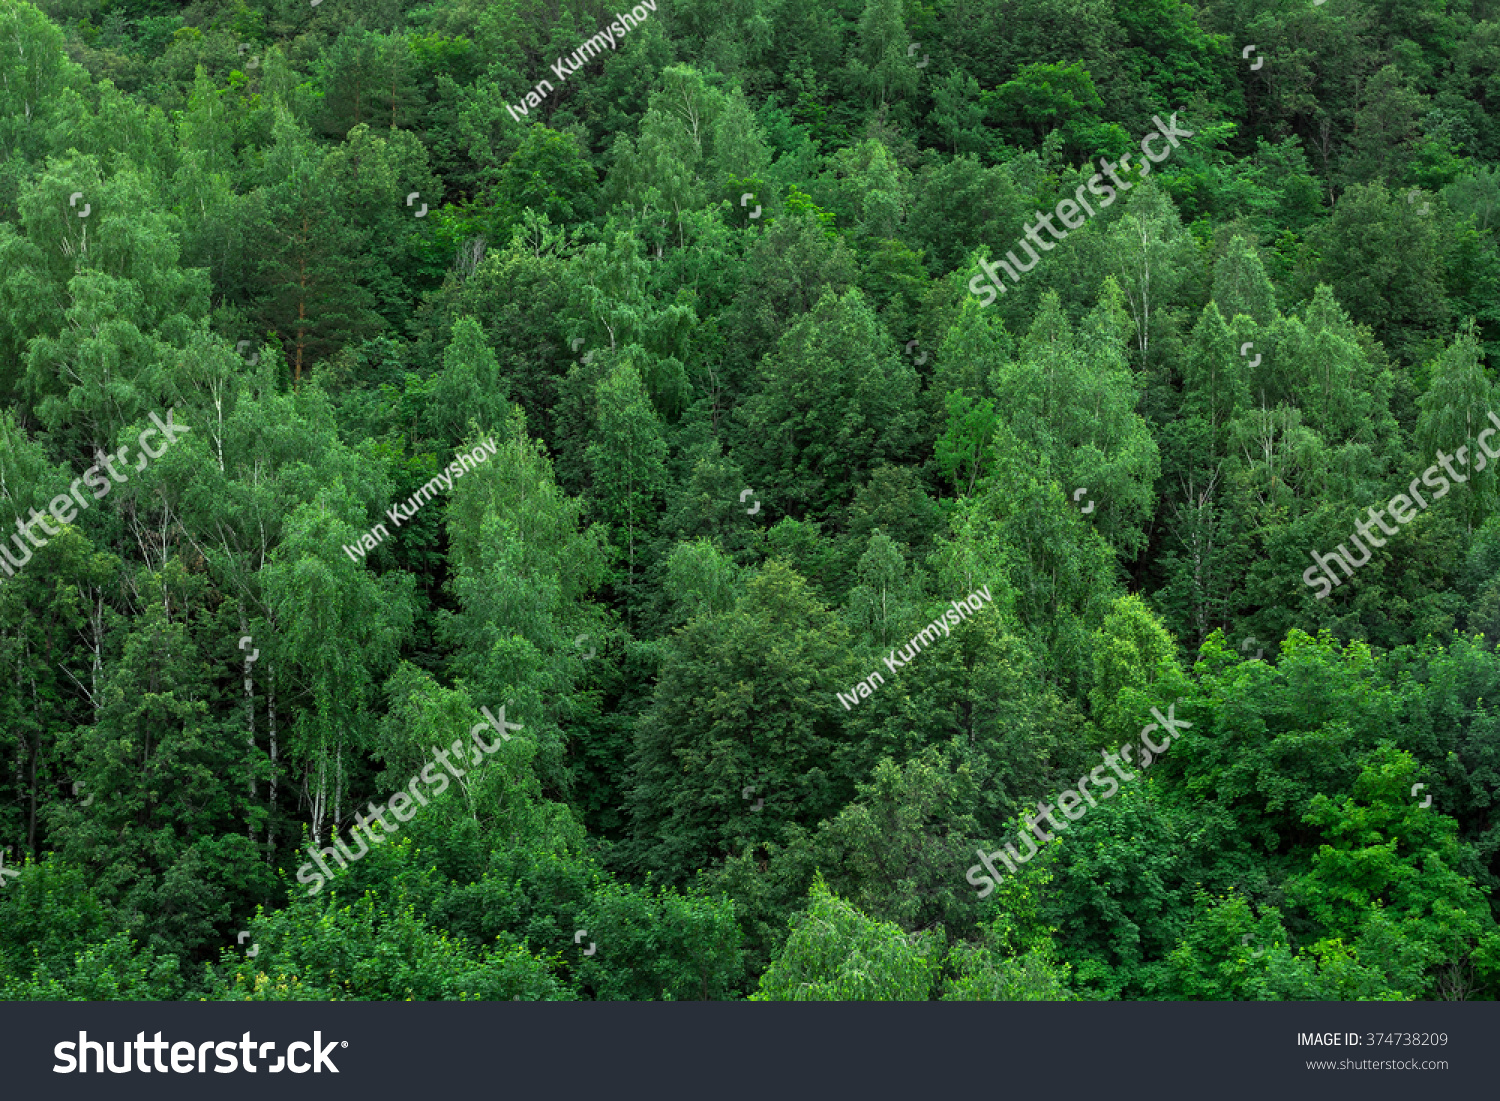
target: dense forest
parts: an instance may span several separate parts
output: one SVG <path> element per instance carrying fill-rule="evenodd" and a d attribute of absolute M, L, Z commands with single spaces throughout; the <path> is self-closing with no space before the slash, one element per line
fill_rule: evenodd
<path fill-rule="evenodd" d="M 593 0 L 0 0 L 0 522 L 0 775 L 0 999 L 953 999 L 1489 999 L 1500 996 L 1500 446 L 1500 29 L 1500 0 L 658 0 L 625 8 Z"/>

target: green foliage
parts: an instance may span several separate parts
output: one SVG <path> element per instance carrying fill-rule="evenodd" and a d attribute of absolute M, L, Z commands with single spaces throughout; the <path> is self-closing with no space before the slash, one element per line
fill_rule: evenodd
<path fill-rule="evenodd" d="M 744 979 L 742 936 L 730 899 L 685 897 L 669 887 L 653 891 L 619 883 L 598 885 L 584 917 L 591 943 L 606 945 L 603 955 L 583 956 L 578 980 L 601 1000 L 722 1000 L 732 996 Z"/>
<path fill-rule="evenodd" d="M 1105 106 L 1087 69 L 1080 63 L 1065 64 L 1025 64 L 1012 80 L 981 96 L 981 100 L 989 100 L 989 112 L 1003 124 L 1021 132 L 1036 145 L 1054 128 L 1065 126 L 1068 145 L 1076 147 L 1082 144 L 1081 139 L 1093 137 L 1091 131 L 1097 128 L 1097 113 Z"/>
<path fill-rule="evenodd" d="M 808 910 L 794 919 L 791 936 L 781 954 L 766 971 L 752 1000 L 825 1001 L 881 1000 L 888 1001 L 928 1001 L 941 965 L 939 946 L 931 934 L 907 936 L 895 925 L 870 919 L 853 906 L 832 894 L 819 876 L 812 885 Z"/>
<path fill-rule="evenodd" d="M 228 948 L 211 996 L 218 1000 L 254 1001 L 269 1000 L 512 1000 L 567 1000 L 567 992 L 548 971 L 547 962 L 517 945 L 472 947 L 428 926 L 400 894 L 384 900 L 367 891 L 352 903 L 341 905 L 335 892 L 317 901 L 295 901 L 286 908 L 250 920 L 249 929 L 257 953 L 253 959 Z"/>
<path fill-rule="evenodd" d="M 257 0 L 0 0 L 0 849 L 19 874 L 0 894 L 0 998 L 1493 999 L 1499 995 L 1500 537 L 1495 356 L 1500 350 L 1500 40 L 1493 5 L 1377 0 L 1228 6 L 1172 0 L 984 0 L 968 5 L 677 0 L 560 79 L 547 64 L 588 41 L 598 21 L 565 5 Z M 420 775 L 504 707 L 513 736 L 455 769 L 401 829 L 312 891 L 311 854 Z M 1026 822 L 1170 712 L 1186 724 L 1148 768 L 1043 840 Z M 1040 850 L 980 898 L 964 871 L 1021 830 Z M 981 265 L 1038 245 L 1033 263 L 992 302 L 970 289 Z M 1312 558 L 1342 545 L 1368 555 L 1325 593 Z M 1361 544 L 1350 540 L 1405 497 L 1417 511 Z M 141 451 L 166 416 L 188 431 L 166 451 Z M 1249 32 L 1276 53 L 1259 71 L 1235 55 Z M 1461 453 L 1467 480 L 1426 478 Z"/>

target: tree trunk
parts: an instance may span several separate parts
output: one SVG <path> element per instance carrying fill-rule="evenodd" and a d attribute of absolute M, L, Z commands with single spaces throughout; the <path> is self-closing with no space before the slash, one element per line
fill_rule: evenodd
<path fill-rule="evenodd" d="M 255 731 L 255 718 L 252 671 L 252 655 L 259 655 L 253 644 L 253 639 L 246 633 L 242 633 L 241 639 L 250 638 L 249 649 L 241 647 L 245 654 L 244 661 L 244 680 L 246 723 L 248 789 L 249 804 L 252 809 L 257 796 L 253 757 L 256 746 Z M 247 835 L 253 845 L 255 841 L 256 829 L 252 815 L 249 820 Z M 240 617 L 240 628 L 242 632 L 247 632 L 247 625 L 242 606 Z"/>
<path fill-rule="evenodd" d="M 269 815 L 267 825 L 267 848 L 268 860 L 274 858 L 275 845 L 274 832 L 278 785 L 278 742 L 275 705 L 274 668 L 268 661 L 268 728 L 269 752 L 271 767 L 269 802 Z"/>
<path fill-rule="evenodd" d="M 306 331 L 306 295 L 307 291 L 306 250 L 308 239 L 308 218 L 304 211 L 302 226 L 302 248 L 299 252 L 299 274 L 298 323 L 295 346 L 296 350 L 294 374 L 294 384 L 299 385 L 302 370 Z"/>

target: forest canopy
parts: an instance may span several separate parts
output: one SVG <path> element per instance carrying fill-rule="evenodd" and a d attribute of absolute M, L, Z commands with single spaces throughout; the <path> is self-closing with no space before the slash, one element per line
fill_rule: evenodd
<path fill-rule="evenodd" d="M 1500 449 L 1486 442 L 1500 426 L 1500 0 L 655 0 L 626 8 L 592 0 L 0 0 L 0 999 L 649 1000 L 1491 999 L 1500 996 Z"/>

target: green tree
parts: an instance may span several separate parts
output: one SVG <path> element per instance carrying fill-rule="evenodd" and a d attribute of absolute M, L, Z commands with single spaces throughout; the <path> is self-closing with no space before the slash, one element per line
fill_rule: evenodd
<path fill-rule="evenodd" d="M 1429 387 L 1418 399 L 1419 413 L 1415 437 L 1419 456 L 1440 461 L 1445 457 L 1456 460 L 1455 470 L 1461 469 L 1462 484 L 1453 487 L 1464 515 L 1465 529 L 1471 532 L 1493 512 L 1496 502 L 1496 465 L 1484 453 L 1476 439 L 1481 432 L 1492 427 L 1487 415 L 1496 408 L 1495 391 L 1481 363 L 1477 332 L 1472 323 L 1442 353 L 1433 367 Z"/>
<path fill-rule="evenodd" d="M 654 531 L 667 478 L 666 461 L 667 449 L 659 421 L 635 369 L 623 362 L 600 382 L 598 390 L 598 435 L 587 451 L 593 495 L 599 516 L 616 530 L 626 557 L 625 593 L 633 604 L 636 600 L 637 553 Z"/>
<path fill-rule="evenodd" d="M 761 365 L 756 389 L 739 413 L 740 441 L 736 450 L 746 456 L 746 472 L 771 497 L 778 511 L 795 516 L 818 515 L 846 500 L 855 478 L 881 461 L 903 459 L 913 451 L 917 424 L 915 371 L 896 352 L 858 291 L 839 296 L 828 292 L 808 316 L 793 326 Z"/>
<path fill-rule="evenodd" d="M 839 742 L 833 692 L 856 678 L 845 634 L 836 617 L 811 594 L 807 583 L 785 564 L 773 560 L 747 584 L 733 613 L 694 619 L 667 644 L 656 689 L 637 725 L 632 759 L 632 863 L 657 872 L 668 884 L 749 845 L 780 836 L 790 821 L 812 822 L 837 811 L 853 788 L 850 780 L 834 773 L 834 747 Z M 758 812 L 743 791 L 748 785 L 769 794 Z M 822 706 L 808 707 L 809 695 L 827 702 Z"/>
<path fill-rule="evenodd" d="M 322 172 L 322 160 L 305 133 L 284 110 L 277 115 L 274 146 L 266 152 L 266 169 L 274 182 L 256 194 L 256 202 L 248 214 L 252 238 L 265 250 L 255 264 L 253 315 L 262 331 L 273 331 L 290 354 L 294 383 L 300 383 L 304 369 L 346 341 L 376 332 L 382 322 L 373 311 L 374 299 L 363 283 L 370 265 L 369 237 L 355 226 Z"/>
<path fill-rule="evenodd" d="M 911 95 L 916 90 L 920 73 L 907 53 L 910 41 L 904 22 L 902 0 L 867 0 L 857 26 L 856 41 L 848 65 L 850 79 L 864 94 L 867 101 L 883 112 L 890 101 Z"/>
<path fill-rule="evenodd" d="M 814 882 L 809 898 L 809 909 L 793 921 L 793 932 L 780 956 L 768 967 L 752 1000 L 829 1001 L 924 1001 L 930 999 L 941 964 L 941 948 L 933 934 L 906 935 L 896 925 L 872 920 L 831 893 L 820 877 Z"/>

